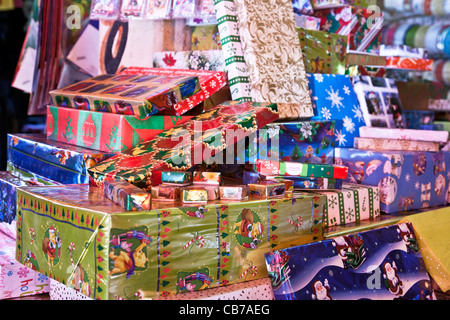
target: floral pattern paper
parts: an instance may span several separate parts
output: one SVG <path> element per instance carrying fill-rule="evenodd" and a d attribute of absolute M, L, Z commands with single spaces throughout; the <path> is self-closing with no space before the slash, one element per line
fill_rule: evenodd
<path fill-rule="evenodd" d="M 248 1 L 236 0 L 235 4 L 244 56 L 248 71 L 252 100 L 256 102 L 268 102 L 293 104 L 290 106 L 300 109 L 298 116 L 303 117 L 313 116 L 312 105 L 307 84 L 305 68 L 302 58 L 302 53 L 297 33 L 293 9 L 291 0 L 272 0 L 263 2 L 255 0 Z M 287 106 L 279 105 L 280 118 L 282 118 L 282 108 Z"/>

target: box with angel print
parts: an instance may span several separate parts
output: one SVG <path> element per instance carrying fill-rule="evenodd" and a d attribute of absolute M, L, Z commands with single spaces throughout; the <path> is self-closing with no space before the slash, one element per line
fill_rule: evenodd
<path fill-rule="evenodd" d="M 380 187 L 380 211 L 387 213 L 392 213 L 413 210 L 446 204 L 446 200 L 450 174 L 448 170 L 450 163 L 450 152 L 384 151 L 361 150 L 350 148 L 336 148 L 335 153 L 335 163 L 348 167 L 347 182 Z"/>
<path fill-rule="evenodd" d="M 354 138 L 359 136 L 359 127 L 365 126 L 363 114 L 349 76 L 345 75 L 329 74 L 316 74 L 307 74 L 314 110 L 314 116 L 311 120 L 335 121 L 335 140 L 334 142 L 336 147 L 353 147 Z"/>

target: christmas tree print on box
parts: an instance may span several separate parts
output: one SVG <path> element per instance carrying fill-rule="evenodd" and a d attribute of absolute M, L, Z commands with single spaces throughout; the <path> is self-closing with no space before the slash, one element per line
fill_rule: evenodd
<path fill-rule="evenodd" d="M 359 127 L 365 126 L 364 117 L 350 79 L 348 75 L 322 74 L 307 74 L 314 110 L 314 116 L 310 120 L 335 121 L 335 147 L 353 147 L 354 138 L 359 136 Z"/>

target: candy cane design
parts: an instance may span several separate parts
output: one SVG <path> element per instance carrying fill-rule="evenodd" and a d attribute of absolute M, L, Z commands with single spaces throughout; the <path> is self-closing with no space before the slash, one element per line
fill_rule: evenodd
<path fill-rule="evenodd" d="M 251 266 L 242 273 L 239 278 L 242 279 L 244 277 L 250 272 L 251 276 L 255 277 L 258 271 L 256 266 Z"/>
<path fill-rule="evenodd" d="M 198 235 L 198 231 L 194 236 L 183 248 L 183 250 L 187 250 L 185 249 L 189 248 L 189 252 L 191 255 L 191 250 L 194 245 L 198 245 L 199 248 L 202 248 L 204 245 L 205 241 L 203 237 Z"/>
<path fill-rule="evenodd" d="M 35 238 L 36 235 L 35 232 L 34 228 L 30 228 L 29 231 L 29 233 L 31 238 L 30 242 L 31 240 L 31 243 L 32 245 Z"/>
<path fill-rule="evenodd" d="M 73 253 L 75 250 L 75 246 L 73 242 L 70 242 L 69 247 L 68 249 L 70 258 L 72 265 L 73 266 L 75 266 L 73 259 Z"/>
<path fill-rule="evenodd" d="M 298 229 L 302 224 L 302 217 L 300 216 L 299 215 L 295 221 L 294 220 L 294 219 L 291 213 L 291 217 L 292 219 L 287 218 L 288 223 L 294 226 L 295 231 L 298 231 Z"/>

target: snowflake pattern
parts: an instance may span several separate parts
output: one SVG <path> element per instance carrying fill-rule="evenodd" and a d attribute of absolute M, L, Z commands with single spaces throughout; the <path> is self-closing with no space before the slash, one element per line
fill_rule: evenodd
<path fill-rule="evenodd" d="M 19 277 L 20 278 L 24 277 L 25 279 L 28 275 L 29 271 L 27 267 L 23 267 L 23 268 L 21 267 L 17 273 Z"/>
<path fill-rule="evenodd" d="M 416 190 L 419 190 L 420 186 L 420 183 L 418 182 L 416 182 L 415 187 Z"/>
<path fill-rule="evenodd" d="M 321 74 L 314 74 L 314 77 L 317 82 L 322 83 L 324 79 L 323 75 Z"/>
<path fill-rule="evenodd" d="M 358 119 L 358 123 L 362 121 L 364 121 L 363 114 L 359 106 L 360 105 L 354 105 L 352 111 L 354 114 L 354 118 L 357 118 Z"/>
<path fill-rule="evenodd" d="M 348 211 L 347 209 L 345 213 L 346 215 L 346 219 L 349 220 L 353 220 L 353 219 L 355 216 L 355 212 L 353 208 L 348 208 Z"/>
<path fill-rule="evenodd" d="M 335 91 L 334 90 L 332 86 L 330 86 L 330 90 L 326 89 L 324 90 L 328 93 L 328 97 L 325 99 L 331 101 L 331 108 L 336 107 L 339 112 L 340 110 L 340 108 L 345 106 L 342 103 L 343 98 L 339 95 L 339 89 Z"/>
<path fill-rule="evenodd" d="M 345 134 L 342 133 L 342 130 L 337 130 L 335 131 L 336 139 L 334 140 L 338 141 L 339 145 L 340 146 L 346 142 L 348 141 L 345 138 Z"/>
<path fill-rule="evenodd" d="M 338 198 L 334 195 L 332 195 L 329 199 L 329 201 L 328 206 L 332 208 L 333 209 L 336 207 L 334 206 L 338 206 L 337 199 Z"/>
<path fill-rule="evenodd" d="M 326 120 L 330 120 L 331 119 L 331 115 L 330 111 L 326 108 L 323 108 L 321 111 L 322 115 Z"/>
<path fill-rule="evenodd" d="M 345 94 L 348 95 L 350 95 L 350 91 L 351 92 L 348 86 L 344 85 L 343 89 Z"/>
<path fill-rule="evenodd" d="M 405 179 L 408 183 L 410 180 L 410 175 L 408 174 L 405 175 Z"/>
<path fill-rule="evenodd" d="M 353 133 L 355 130 L 355 125 L 352 120 L 352 119 L 347 116 L 345 116 L 343 120 L 343 125 L 346 130 L 351 133 Z"/>

